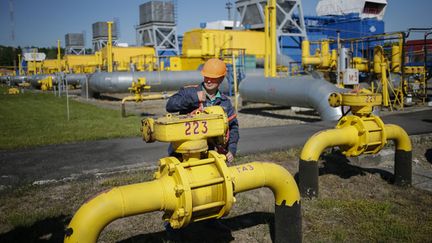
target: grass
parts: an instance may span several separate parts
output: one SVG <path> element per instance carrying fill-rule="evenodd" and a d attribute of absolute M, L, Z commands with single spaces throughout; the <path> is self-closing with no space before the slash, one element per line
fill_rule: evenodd
<path fill-rule="evenodd" d="M 415 194 L 418 194 L 419 198 L 427 198 L 428 203 L 423 205 L 418 205 L 412 204 L 406 205 L 406 201 L 411 199 L 401 195 L 389 198 L 384 201 L 373 199 L 360 199 L 348 200 L 341 198 L 328 198 L 306 202 L 309 210 L 304 211 L 305 217 L 311 222 L 319 222 L 309 228 L 310 241 L 320 241 L 343 242 L 350 241 L 383 242 L 425 242 L 430 240 L 429 235 L 432 228 L 432 216 L 428 213 L 432 197 L 427 193 L 416 191 Z"/>
<path fill-rule="evenodd" d="M 314 200 L 302 200 L 303 234 L 305 242 L 429 242 L 432 229 L 432 194 L 413 188 L 398 187 L 387 183 L 377 175 L 368 178 L 359 175 L 350 179 L 345 179 L 332 175 L 319 176 L 323 194 Z M 12 190 L 6 190 L 0 193 L 0 241 L 8 242 L 19 241 L 33 242 L 46 236 L 53 242 L 62 237 L 62 230 L 76 211 L 86 199 L 99 192 L 112 187 L 152 180 L 152 172 L 145 170 L 127 172 L 123 172 L 105 177 L 94 177 L 68 183 L 55 183 L 42 186 L 26 186 Z M 269 189 L 258 189 L 236 195 L 236 202 L 227 218 L 221 220 L 221 224 L 229 227 L 229 234 L 237 241 L 270 242 L 269 224 L 273 210 L 273 195 Z M 155 212 L 116 220 L 101 233 L 100 242 L 116 242 L 126 240 L 126 242 L 146 242 L 159 237 L 166 239 L 160 213 Z M 191 242 L 202 242 L 202 238 L 190 233 L 199 230 L 209 237 L 226 234 L 227 232 L 192 223 L 190 232 L 185 235 Z M 339 187 L 343 184 L 354 184 L 356 189 L 341 192 Z M 262 154 L 259 157 L 278 158 L 281 152 Z M 227 240 L 222 235 L 217 240 Z M 265 220 L 258 219 L 265 216 Z"/>
<path fill-rule="evenodd" d="M 334 174 L 320 175 L 320 196 L 312 200 L 302 200 L 303 230 L 304 242 L 430 242 L 430 232 L 432 232 L 432 194 L 413 188 L 397 187 L 388 183 L 377 174 L 367 173 L 347 178 L 343 178 Z M 71 121 L 66 121 L 65 100 L 49 94 L 26 93 L 15 96 L 4 95 L 5 87 L 0 87 L 0 149 L 8 149 L 57 143 L 125 136 L 136 136 L 139 132 L 139 118 L 134 116 L 123 119 L 117 111 L 101 109 L 93 106 L 71 101 Z M 85 200 L 99 192 L 112 187 L 152 180 L 152 172 L 144 169 L 102 176 L 92 176 L 66 183 L 60 182 L 43 185 L 29 185 L 11 189 L 0 189 L 0 242 L 61 242 L 63 238 L 63 230 L 73 215 Z M 204 240 L 248 242 L 269 242 L 274 203 L 273 194 L 269 189 L 259 189 L 237 194 L 235 203 L 228 217 L 219 221 L 228 228 L 228 232 L 210 227 L 198 228 L 199 222 L 188 227 L 199 231 L 203 237 L 189 233 L 190 242 L 203 242 Z M 117 220 L 106 227 L 100 238 L 100 242 L 150 242 L 162 239 L 167 241 L 161 218 L 161 213 L 156 212 Z M 281 165 L 295 175 L 300 149 L 288 150 L 237 157 L 236 164 L 245 163 L 252 161 L 270 161 Z M 423 156 L 424 152 L 416 154 Z"/>
<path fill-rule="evenodd" d="M 0 149 L 9 149 L 24 148 L 52 144 L 59 144 L 80 141 L 104 139 L 122 137 L 138 136 L 140 127 L 140 118 L 137 116 L 130 116 L 126 118 L 122 118 L 119 111 L 99 108 L 93 105 L 80 103 L 72 100 L 69 101 L 70 119 L 67 121 L 66 102 L 66 97 L 59 98 L 50 93 L 35 93 L 27 91 L 23 94 L 15 95 L 6 95 L 6 86 L 0 86 Z"/>

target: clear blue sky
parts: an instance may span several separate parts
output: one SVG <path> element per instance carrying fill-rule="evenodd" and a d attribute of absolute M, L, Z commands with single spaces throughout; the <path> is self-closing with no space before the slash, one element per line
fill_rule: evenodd
<path fill-rule="evenodd" d="M 92 33 L 91 25 L 96 22 L 112 20 L 117 17 L 120 22 L 120 42 L 126 42 L 130 44 L 135 44 L 135 30 L 134 26 L 138 24 L 139 18 L 139 5 L 147 1 L 145 0 L 68 0 L 13 0 L 15 27 L 15 40 L 11 40 L 11 25 L 9 9 L 9 0 L 0 0 L 0 45 L 15 46 L 26 46 L 33 45 L 43 47 L 56 46 L 59 38 L 64 46 L 64 36 L 68 33 L 75 33 L 86 32 L 86 47 L 90 49 Z M 432 18 L 431 14 L 432 0 L 389 0 L 385 19 L 386 31 L 394 31 L 405 30 L 411 27 L 432 27 Z M 178 20 L 177 33 L 182 34 L 188 30 L 199 27 L 201 22 L 204 22 L 227 19 L 227 11 L 225 7 L 226 0 L 178 0 Z M 315 7 L 318 0 L 304 0 L 302 4 L 305 15 L 315 15 Z"/>

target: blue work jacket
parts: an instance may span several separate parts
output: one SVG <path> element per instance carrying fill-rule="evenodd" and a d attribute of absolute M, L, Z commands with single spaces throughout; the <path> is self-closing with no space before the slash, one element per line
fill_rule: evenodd
<path fill-rule="evenodd" d="M 203 84 L 197 85 L 184 87 L 180 89 L 177 93 L 170 97 L 166 105 L 166 110 L 171 113 L 178 112 L 181 114 L 187 114 L 199 108 L 200 106 L 200 102 L 197 93 L 199 91 L 204 91 Z M 232 105 L 230 100 L 223 94 L 215 98 L 215 100 L 210 101 L 207 96 L 207 101 L 202 103 L 203 107 L 218 105 L 222 107 L 226 113 L 228 117 L 229 123 L 229 138 L 227 144 L 227 148 L 234 156 L 237 151 L 237 145 L 239 138 L 238 124 L 237 115 Z"/>

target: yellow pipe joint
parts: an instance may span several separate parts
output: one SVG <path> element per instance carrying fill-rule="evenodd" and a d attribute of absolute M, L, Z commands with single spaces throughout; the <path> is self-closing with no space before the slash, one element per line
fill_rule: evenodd
<path fill-rule="evenodd" d="M 38 81 L 39 84 L 41 84 L 41 89 L 42 91 L 46 91 L 52 89 L 53 85 L 52 78 L 52 76 L 49 76 L 45 78 Z"/>
<path fill-rule="evenodd" d="M 330 46 L 329 41 L 326 40 L 321 42 L 321 51 L 317 52 L 314 57 L 310 55 L 310 42 L 307 40 L 303 40 L 301 46 L 302 44 L 302 64 L 303 66 L 310 65 L 316 66 L 320 68 L 327 68 L 336 66 L 337 53 L 333 50 L 332 51 L 330 55 Z"/>
<path fill-rule="evenodd" d="M 169 202 L 175 201 L 175 196 L 168 194 L 160 188 L 165 188 L 167 183 L 162 180 L 157 180 L 150 182 L 142 183 L 112 188 L 112 189 L 102 192 L 83 204 L 79 210 L 75 214 L 66 230 L 65 243 L 77 243 L 96 242 L 99 235 L 103 228 L 112 221 L 119 218 L 130 216 L 146 212 L 150 212 L 160 210 L 174 210 L 175 204 Z"/>
<path fill-rule="evenodd" d="M 366 58 L 358 57 L 354 57 L 353 60 L 354 68 L 357 69 L 362 72 L 368 72 L 369 70 L 369 63 L 367 59 Z"/>
<path fill-rule="evenodd" d="M 325 148 L 336 146 L 343 145 L 351 147 L 357 143 L 358 133 L 357 129 L 353 127 L 347 127 L 345 128 L 335 129 L 331 129 L 315 133 L 312 137 L 308 139 L 302 150 L 300 157 L 303 161 L 318 161 L 320 155 Z"/>
<path fill-rule="evenodd" d="M 374 49 L 374 60 L 373 64 L 374 70 L 375 73 L 380 74 L 382 71 L 382 64 L 385 64 L 386 62 L 384 54 L 384 50 L 383 50 L 382 46 L 376 46 Z"/>
<path fill-rule="evenodd" d="M 301 218 L 300 195 L 295 181 L 291 174 L 282 167 L 274 164 L 255 162 L 228 168 L 225 162 L 227 158 L 213 150 L 205 151 L 207 147 L 206 138 L 224 136 L 228 123 L 226 115 L 220 106 L 207 107 L 203 112 L 192 115 L 182 115 L 174 116 L 170 114 L 162 118 L 143 120 L 143 136 L 146 142 L 160 141 L 169 142 L 176 148 L 176 152 L 181 153 L 181 158 L 173 157 L 166 157 L 159 160 L 159 169 L 154 175 L 155 180 L 148 182 L 119 187 L 103 192 L 84 204 L 77 212 L 70 223 L 66 231 L 65 242 L 96 242 L 99 234 L 107 224 L 118 218 L 160 210 L 165 212 L 162 219 L 169 222 L 172 228 L 178 229 L 192 222 L 215 218 L 220 218 L 228 214 L 235 201 L 234 194 L 262 187 L 269 187 L 275 195 L 275 234 L 276 242 L 301 241 Z"/>
<path fill-rule="evenodd" d="M 412 151 L 412 147 L 410 139 L 408 135 L 404 129 L 399 126 L 392 124 L 386 124 L 385 127 L 385 131 L 387 138 L 387 140 L 394 140 L 395 142 L 396 149 L 399 150 L 405 151 L 407 152 Z"/>
<path fill-rule="evenodd" d="M 307 141 L 303 148 L 300 156 L 299 169 L 299 182 L 300 190 L 303 196 L 313 197 L 318 195 L 318 167 L 317 163 L 320 155 L 326 148 L 338 146 L 344 155 L 349 157 L 364 154 L 376 154 L 385 146 L 388 140 L 395 140 L 396 145 L 395 160 L 395 184 L 402 185 L 407 185 L 411 184 L 412 178 L 412 165 L 411 142 L 406 132 L 400 126 L 388 124 L 386 126 L 380 118 L 371 114 L 373 106 L 381 104 L 381 95 L 364 91 L 355 94 L 351 93 L 340 94 L 336 93 L 331 94 L 329 98 L 330 105 L 334 107 L 341 106 L 351 106 L 352 115 L 342 117 L 335 128 L 316 133 Z"/>
<path fill-rule="evenodd" d="M 401 47 L 397 45 L 393 45 L 391 51 L 392 49 L 392 59 L 391 57 L 392 65 L 392 72 L 400 72 L 401 70 L 402 58 Z"/>
<path fill-rule="evenodd" d="M 235 193 L 237 193 L 263 187 L 267 187 L 274 193 L 276 205 L 282 205 L 291 206 L 295 203 L 300 201 L 300 194 L 295 180 L 289 172 L 281 166 L 272 163 L 258 162 L 252 162 L 245 164 L 234 166 L 229 168 L 232 176 L 235 190 Z"/>

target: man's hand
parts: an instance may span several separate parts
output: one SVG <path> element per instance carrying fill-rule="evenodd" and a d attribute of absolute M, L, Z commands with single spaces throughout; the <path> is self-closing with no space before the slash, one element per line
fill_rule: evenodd
<path fill-rule="evenodd" d="M 228 163 L 232 163 L 234 159 L 234 158 L 233 154 L 229 151 L 226 155 L 226 158 Z"/>
<path fill-rule="evenodd" d="M 205 102 L 206 100 L 206 96 L 204 92 L 205 91 L 197 91 L 198 100 L 201 102 Z"/>

